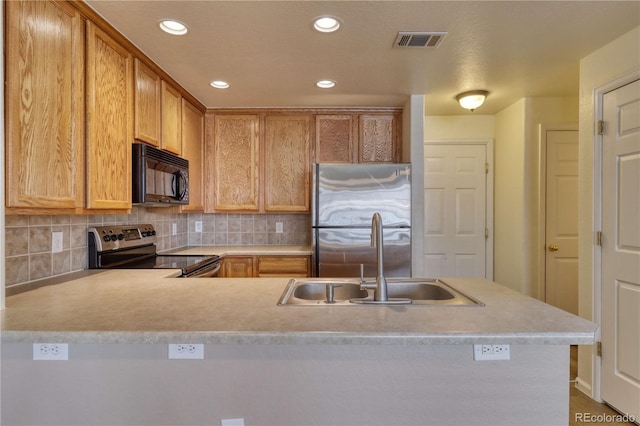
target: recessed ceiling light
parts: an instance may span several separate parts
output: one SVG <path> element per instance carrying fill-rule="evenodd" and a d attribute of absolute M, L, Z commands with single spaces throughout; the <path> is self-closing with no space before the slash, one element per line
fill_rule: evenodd
<path fill-rule="evenodd" d="M 327 33 L 337 31 L 340 27 L 341 23 L 339 18 L 331 16 L 321 16 L 314 19 L 314 25 L 313 23 L 314 28 L 318 31 Z"/>
<path fill-rule="evenodd" d="M 215 88 L 221 89 L 225 89 L 229 87 L 230 87 L 229 83 L 225 81 L 219 80 L 214 80 L 210 82 L 210 85 Z"/>
<path fill-rule="evenodd" d="M 333 80 L 320 80 L 316 82 L 316 86 L 324 89 L 333 88 L 336 84 L 337 83 Z"/>
<path fill-rule="evenodd" d="M 183 35 L 187 33 L 188 29 L 185 24 L 175 20 L 167 19 L 159 21 L 159 27 L 165 32 L 174 35 Z"/>

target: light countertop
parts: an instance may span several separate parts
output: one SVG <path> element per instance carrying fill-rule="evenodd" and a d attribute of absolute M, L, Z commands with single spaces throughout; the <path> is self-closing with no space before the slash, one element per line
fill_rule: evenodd
<path fill-rule="evenodd" d="M 249 344 L 272 343 L 299 344 L 312 343 L 335 344 L 460 344 L 486 343 L 525 344 L 592 344 L 598 337 L 598 327 L 592 323 L 487 280 L 466 278 L 442 278 L 447 283 L 482 302 L 486 306 L 276 306 L 277 302 L 288 282 L 288 278 L 172 278 L 174 270 L 106 270 L 66 282 L 7 297 L 7 310 L 0 311 L 2 342 L 30 343 L 52 341 L 75 343 L 235 343 Z"/>
<path fill-rule="evenodd" d="M 192 246 L 184 248 L 175 249 L 161 253 L 164 254 L 169 253 L 173 254 L 196 255 L 218 255 L 222 257 L 227 256 L 232 256 L 253 255 L 257 256 L 268 255 L 288 256 L 295 255 L 312 255 L 310 246 L 294 245 L 217 245 L 215 246 Z"/>

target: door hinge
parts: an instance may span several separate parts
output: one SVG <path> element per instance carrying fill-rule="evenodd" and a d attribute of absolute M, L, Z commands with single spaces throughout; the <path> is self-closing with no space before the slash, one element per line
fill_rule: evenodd
<path fill-rule="evenodd" d="M 488 239 L 489 237 L 489 229 L 487 228 L 485 228 L 485 239 Z"/>
<path fill-rule="evenodd" d="M 488 174 L 489 172 L 489 166 L 488 162 L 485 162 L 485 174 Z"/>
<path fill-rule="evenodd" d="M 596 344 L 596 354 L 598 357 L 602 357 L 602 343 L 601 341 L 597 341 Z"/>
<path fill-rule="evenodd" d="M 605 122 L 602 120 L 598 120 L 596 124 L 596 134 L 599 135 L 604 135 L 605 127 Z"/>
<path fill-rule="evenodd" d="M 601 231 L 597 231 L 596 234 L 596 245 L 598 246 L 602 246 L 602 233 Z"/>

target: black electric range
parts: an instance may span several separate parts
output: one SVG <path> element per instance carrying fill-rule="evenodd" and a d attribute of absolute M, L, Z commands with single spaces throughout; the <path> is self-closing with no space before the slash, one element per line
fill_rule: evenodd
<path fill-rule="evenodd" d="M 88 229 L 89 269 L 181 269 L 181 277 L 209 277 L 216 276 L 220 268 L 220 258 L 216 255 L 194 255 L 158 254 L 156 246 L 156 232 L 153 226 L 149 224 L 141 225 L 121 225 L 93 227 Z"/>

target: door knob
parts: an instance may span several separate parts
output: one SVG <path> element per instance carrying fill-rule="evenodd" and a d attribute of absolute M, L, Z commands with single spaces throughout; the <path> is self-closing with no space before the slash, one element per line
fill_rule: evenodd
<path fill-rule="evenodd" d="M 548 250 L 552 252 L 558 251 L 559 250 L 559 246 L 556 244 L 551 244 L 548 246 Z"/>

